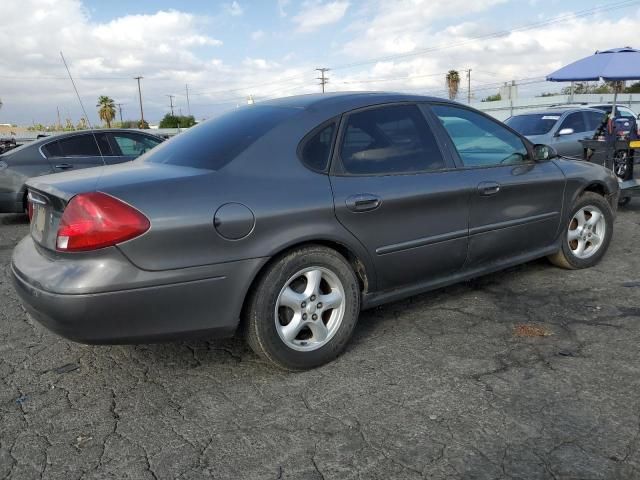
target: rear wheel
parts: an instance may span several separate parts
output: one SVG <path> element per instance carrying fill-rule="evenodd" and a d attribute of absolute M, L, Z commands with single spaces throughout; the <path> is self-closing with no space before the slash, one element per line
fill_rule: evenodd
<path fill-rule="evenodd" d="M 340 254 L 328 248 L 320 246 L 312 246 L 293 250 L 274 262 L 261 277 L 249 298 L 245 314 L 246 335 L 248 343 L 258 355 L 279 367 L 291 370 L 300 370 L 316 367 L 332 360 L 342 352 L 351 336 L 359 315 L 360 299 L 359 283 L 351 266 Z"/>
<path fill-rule="evenodd" d="M 604 255 L 609 245 L 613 231 L 613 214 L 610 206 L 602 196 L 591 192 L 585 192 L 574 204 L 570 220 L 563 233 L 562 248 L 555 254 L 549 257 L 550 261 L 561 268 L 576 269 L 587 268 L 597 264 Z"/>

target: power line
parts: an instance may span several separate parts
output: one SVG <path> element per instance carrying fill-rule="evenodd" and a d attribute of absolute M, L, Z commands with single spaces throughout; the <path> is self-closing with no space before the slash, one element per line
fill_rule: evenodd
<path fill-rule="evenodd" d="M 170 102 L 171 116 L 174 116 L 173 97 L 174 99 L 175 95 L 168 94 L 167 97 L 169 97 Z"/>
<path fill-rule="evenodd" d="M 403 54 L 390 55 L 342 65 L 333 66 L 332 70 L 344 69 L 376 63 L 383 61 L 393 60 L 418 56 L 442 50 L 449 49 L 470 44 L 478 41 L 507 36 L 511 33 L 532 30 L 541 27 L 564 22 L 573 19 L 587 17 L 598 13 L 611 11 L 632 6 L 636 4 L 640 3 L 640 0 L 624 0 L 624 1 L 612 4 L 603 5 L 546 20 L 523 25 L 512 29 L 497 31 L 491 33 L 470 38 L 456 43 L 444 44 L 426 48 Z"/>
<path fill-rule="evenodd" d="M 329 78 L 325 76 L 325 73 L 329 71 L 331 69 L 327 68 L 322 67 L 324 68 L 316 68 L 315 70 L 320 72 L 321 76 L 316 79 L 320 80 L 320 84 L 322 89 L 322 93 L 325 93 L 325 85 L 329 82 Z"/>
<path fill-rule="evenodd" d="M 144 121 L 143 104 L 142 100 L 141 87 L 140 80 L 145 77 L 139 76 L 133 78 L 137 80 L 140 108 L 141 119 L 140 128 L 144 128 L 145 120 Z"/>

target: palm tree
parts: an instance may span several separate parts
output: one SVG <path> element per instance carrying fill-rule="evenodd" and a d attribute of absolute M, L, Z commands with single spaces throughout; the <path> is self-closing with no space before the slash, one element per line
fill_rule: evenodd
<path fill-rule="evenodd" d="M 100 119 L 106 122 L 108 128 L 112 127 L 111 126 L 111 121 L 115 118 L 116 114 L 115 104 L 114 100 L 107 96 L 100 96 L 98 100 L 96 107 L 99 107 L 98 111 Z"/>
<path fill-rule="evenodd" d="M 457 96 L 459 89 L 460 81 L 460 77 L 458 71 L 454 70 L 450 70 L 446 76 L 446 85 L 448 91 L 449 99 L 454 100 Z"/>

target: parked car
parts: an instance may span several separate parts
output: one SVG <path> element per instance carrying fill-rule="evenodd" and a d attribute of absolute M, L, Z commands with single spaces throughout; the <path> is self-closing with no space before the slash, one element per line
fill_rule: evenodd
<path fill-rule="evenodd" d="M 44 137 L 8 151 L 0 156 L 0 213 L 21 213 L 26 211 L 27 203 L 26 181 L 30 178 L 53 173 L 99 166 L 105 163 L 109 165 L 130 161 L 159 144 L 163 140 L 157 136 L 133 130 L 97 130 L 95 134 L 90 131 L 72 132 Z"/>
<path fill-rule="evenodd" d="M 622 117 L 638 119 L 640 118 L 640 116 L 634 112 L 629 108 L 621 105 L 616 105 L 616 117 Z M 606 113 L 610 114 L 612 110 L 612 104 L 601 104 L 599 105 L 588 105 L 588 109 L 594 109 L 602 111 Z"/>
<path fill-rule="evenodd" d="M 346 346 L 362 310 L 545 256 L 561 267 L 576 269 L 594 266 L 606 252 L 612 235 L 619 184 L 611 172 L 598 165 L 556 158 L 551 147 L 533 144 L 507 126 L 472 108 L 436 98 L 382 93 L 345 93 L 291 97 L 240 108 L 191 128 L 127 165 L 34 178 L 27 183 L 34 210 L 30 235 L 19 243 L 12 256 L 12 271 L 16 289 L 29 312 L 50 329 L 73 340 L 89 343 L 145 342 L 189 336 L 231 335 L 240 327 L 251 347 L 263 358 L 286 369 L 312 368 L 334 359 Z"/>
<path fill-rule="evenodd" d="M 504 121 L 507 125 L 528 138 L 531 142 L 549 145 L 553 147 L 559 155 L 579 158 L 583 158 L 583 148 L 580 140 L 592 137 L 605 118 L 603 111 L 589 108 L 569 107 L 554 108 L 515 115 Z"/>

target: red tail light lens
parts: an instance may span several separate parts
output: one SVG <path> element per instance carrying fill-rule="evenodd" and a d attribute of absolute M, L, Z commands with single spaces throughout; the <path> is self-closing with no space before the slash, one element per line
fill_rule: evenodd
<path fill-rule="evenodd" d="M 31 221 L 33 218 L 33 204 L 29 198 L 27 201 L 28 210 L 27 208 L 28 216 L 29 220 Z"/>
<path fill-rule="evenodd" d="M 132 207 L 117 199 L 101 192 L 93 192 L 77 195 L 71 199 L 63 213 L 57 234 L 56 247 L 58 251 L 88 251 L 111 246 L 136 237 L 146 232 L 150 227 L 150 222 L 142 213 Z"/>

